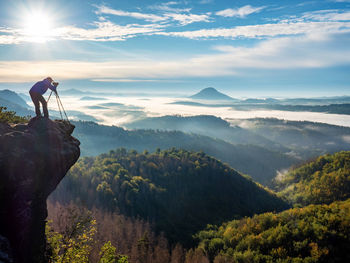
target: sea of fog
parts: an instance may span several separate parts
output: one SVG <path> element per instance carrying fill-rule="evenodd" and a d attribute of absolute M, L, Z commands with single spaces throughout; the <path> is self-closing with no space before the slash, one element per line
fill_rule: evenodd
<path fill-rule="evenodd" d="M 274 110 L 262 110 L 240 111 L 235 110 L 230 107 L 221 107 L 199 106 L 170 104 L 184 99 L 178 98 L 173 98 L 157 97 L 153 98 L 145 97 L 140 98 L 134 97 L 100 97 L 100 99 L 95 98 L 90 100 L 81 100 L 81 97 L 65 96 L 61 96 L 62 101 L 68 114 L 71 119 L 78 119 L 93 120 L 101 124 L 122 126 L 127 123 L 147 117 L 157 117 L 167 115 L 180 115 L 184 116 L 203 115 L 213 115 L 227 120 L 234 119 L 267 118 L 275 118 L 296 121 L 306 121 L 317 122 L 350 127 L 350 115 L 332 114 L 312 112 L 298 112 Z M 56 103 L 51 102 L 49 106 L 50 110 L 58 110 Z"/>

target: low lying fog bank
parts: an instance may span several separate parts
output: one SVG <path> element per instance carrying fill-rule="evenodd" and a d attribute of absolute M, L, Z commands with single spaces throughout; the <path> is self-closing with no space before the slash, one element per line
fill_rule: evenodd
<path fill-rule="evenodd" d="M 118 97 L 105 97 L 100 96 L 100 101 L 97 97 L 92 100 L 81 100 L 81 97 L 65 96 L 61 96 L 61 99 L 64 104 L 67 111 L 72 119 L 97 120 L 98 123 L 108 125 L 116 125 L 121 126 L 124 124 L 147 117 L 154 117 L 166 115 L 181 115 L 185 116 L 200 115 L 212 115 L 226 119 L 275 118 L 296 121 L 306 121 L 317 122 L 350 127 L 350 115 L 332 114 L 313 112 L 298 112 L 275 110 L 254 110 L 238 111 L 229 106 L 222 106 L 214 107 L 198 105 L 185 105 L 171 104 L 179 99 L 162 97 L 152 98 Z M 51 103 L 49 106 L 51 110 L 58 110 L 56 103 Z"/>

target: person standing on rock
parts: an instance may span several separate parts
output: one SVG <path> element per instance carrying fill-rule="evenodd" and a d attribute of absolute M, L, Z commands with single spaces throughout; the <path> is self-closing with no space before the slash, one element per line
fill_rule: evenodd
<path fill-rule="evenodd" d="M 48 112 L 47 103 L 43 95 L 48 89 L 50 89 L 56 93 L 58 92 L 56 90 L 59 83 L 57 82 L 53 82 L 53 79 L 50 77 L 48 77 L 43 80 L 38 82 L 33 85 L 29 92 L 30 95 L 35 107 L 36 116 L 39 117 L 41 116 L 40 105 L 41 102 L 43 109 L 44 117 L 48 118 L 49 116 Z"/>

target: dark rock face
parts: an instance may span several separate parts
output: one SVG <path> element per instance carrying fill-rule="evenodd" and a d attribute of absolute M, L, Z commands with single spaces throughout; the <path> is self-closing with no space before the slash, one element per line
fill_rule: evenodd
<path fill-rule="evenodd" d="M 8 239 L 0 235 L 0 262 L 3 263 L 12 263 L 13 261 L 12 254 L 10 246 Z"/>
<path fill-rule="evenodd" d="M 64 177 L 72 165 L 76 162 L 80 155 L 79 141 L 70 135 L 75 127 L 66 121 L 54 121 L 44 118 L 32 118 L 28 124 L 20 124 L 16 125 L 0 124 L 0 234 L 9 240 L 12 250 L 15 262 L 47 262 L 45 252 L 46 248 L 45 227 L 45 221 L 47 214 L 46 199 Z"/>

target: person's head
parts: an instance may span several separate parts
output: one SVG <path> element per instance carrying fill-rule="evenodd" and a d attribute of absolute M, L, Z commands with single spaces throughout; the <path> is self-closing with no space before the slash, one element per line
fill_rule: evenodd
<path fill-rule="evenodd" d="M 48 77 L 44 80 L 48 80 L 50 83 L 54 80 L 50 77 Z"/>

